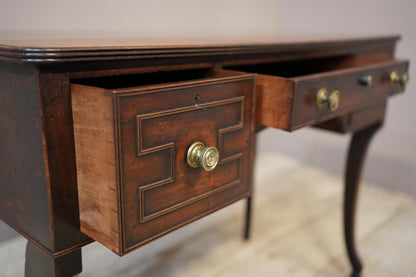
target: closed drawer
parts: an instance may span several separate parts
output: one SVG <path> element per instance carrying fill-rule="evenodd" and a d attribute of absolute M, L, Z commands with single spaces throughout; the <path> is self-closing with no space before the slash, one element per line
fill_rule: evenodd
<path fill-rule="evenodd" d="M 396 72 L 400 80 L 408 71 L 408 61 L 385 60 L 381 58 L 367 57 L 344 57 L 336 59 L 318 59 L 296 63 L 264 64 L 259 66 L 232 68 L 243 71 L 259 73 L 256 84 L 256 124 L 292 131 L 303 127 L 317 124 L 344 114 L 379 102 L 393 94 L 403 91 L 405 85 L 398 80 L 394 83 L 390 79 L 391 72 Z M 338 106 L 336 106 L 336 99 L 338 99 Z M 330 102 L 334 105 L 330 108 Z"/>
<path fill-rule="evenodd" d="M 144 76 L 138 75 L 125 78 L 126 82 L 121 82 L 123 77 L 81 80 L 71 85 L 74 132 L 76 155 L 81 231 L 120 255 L 197 219 L 211 212 L 250 195 L 254 121 L 253 99 L 255 80 L 254 74 L 238 74 L 217 70 L 199 73 L 192 76 L 193 72 L 178 72 Z M 215 169 L 208 171 L 201 167 L 193 168 L 188 162 L 188 151 L 194 142 L 202 142 L 208 147 L 215 147 L 219 153 L 219 162 Z M 214 162 L 215 152 L 205 162 Z M 144 85 L 150 81 L 168 83 Z M 136 86 L 120 89 L 113 86 Z M 177 82 L 186 78 L 195 78 L 191 80 Z"/>

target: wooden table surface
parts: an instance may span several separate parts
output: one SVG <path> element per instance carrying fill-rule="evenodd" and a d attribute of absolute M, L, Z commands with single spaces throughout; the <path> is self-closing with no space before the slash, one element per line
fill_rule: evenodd
<path fill-rule="evenodd" d="M 44 62 L 85 60 L 107 60 L 111 57 L 128 58 L 155 55 L 186 55 L 233 54 L 263 53 L 267 52 L 282 53 L 301 51 L 324 51 L 340 49 L 347 52 L 354 47 L 362 47 L 385 44 L 391 46 L 399 39 L 400 35 L 311 35 L 277 34 L 273 37 L 257 37 L 253 36 L 247 37 L 177 38 L 146 38 L 103 36 L 99 37 L 92 35 L 75 36 L 76 38 L 63 34 L 33 34 L 5 33 L 0 35 L 0 60 L 17 60 L 29 62 Z"/>

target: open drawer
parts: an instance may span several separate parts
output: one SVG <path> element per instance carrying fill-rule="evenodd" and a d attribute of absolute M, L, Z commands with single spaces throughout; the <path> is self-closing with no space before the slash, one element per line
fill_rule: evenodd
<path fill-rule="evenodd" d="M 121 255 L 218 209 L 250 195 L 254 121 L 254 97 L 255 75 L 243 73 L 231 73 L 220 70 L 195 70 L 94 78 L 73 81 L 71 88 L 81 231 Z"/>
<path fill-rule="evenodd" d="M 304 60 L 299 62 L 286 62 L 248 66 L 233 67 L 232 70 L 258 73 L 256 84 L 256 124 L 292 131 L 305 126 L 314 125 L 346 113 L 378 102 L 393 94 L 402 91 L 407 82 L 408 62 L 376 57 L 366 57 L 353 56 L 349 57 Z"/>

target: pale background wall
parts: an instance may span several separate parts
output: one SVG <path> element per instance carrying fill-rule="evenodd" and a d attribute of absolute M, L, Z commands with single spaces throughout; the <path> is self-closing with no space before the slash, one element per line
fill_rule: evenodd
<path fill-rule="evenodd" d="M 219 35 L 223 36 L 272 35 L 280 31 L 284 32 L 346 34 L 377 33 L 386 34 L 399 33 L 404 36 L 397 50 L 397 56 L 411 59 L 410 80 L 406 94 L 390 101 L 385 129 L 377 135 L 370 149 L 364 178 L 387 187 L 409 192 L 416 196 L 416 108 L 415 83 L 412 78 L 416 76 L 416 34 L 414 29 L 416 25 L 416 1 L 406 0 L 387 1 L 383 0 L 362 1 L 306 0 L 277 1 L 267 0 L 212 0 L 208 1 L 186 0 L 169 1 L 157 0 L 148 1 L 128 0 L 92 0 L 88 1 L 74 0 L 70 1 L 56 0 L 23 1 L 19 0 L 10 1 L 0 0 L 0 31 L 60 31 L 74 35 L 78 32 L 95 33 L 115 32 L 120 35 L 133 33 L 138 36 L 208 36 Z M 259 152 L 272 151 L 283 153 L 304 162 L 321 166 L 336 172 L 343 172 L 345 150 L 349 138 L 311 129 L 301 130 L 291 134 L 276 130 L 268 129 L 258 135 Z M 0 240 L 14 234 L 5 225 L 0 224 Z"/>

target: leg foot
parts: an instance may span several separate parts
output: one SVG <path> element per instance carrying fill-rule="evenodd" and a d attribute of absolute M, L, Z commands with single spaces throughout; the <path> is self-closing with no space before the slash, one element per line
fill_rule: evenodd
<path fill-rule="evenodd" d="M 362 168 L 363 166 L 367 149 L 372 137 L 381 126 L 381 123 L 377 123 L 355 133 L 354 134 L 350 144 L 347 162 L 345 180 L 344 207 L 344 233 L 347 252 L 351 264 L 353 268 L 352 277 L 359 277 L 362 270 L 362 265 L 356 251 L 355 245 L 354 232 L 356 203 L 357 199 Z"/>
<path fill-rule="evenodd" d="M 252 205 L 252 198 L 251 196 L 247 198 L 246 203 L 246 212 L 245 221 L 244 234 L 243 236 L 245 240 L 249 240 L 250 236 L 251 219 Z"/>
<path fill-rule="evenodd" d="M 76 249 L 71 252 L 66 253 L 62 255 L 57 256 L 53 256 L 41 249 L 37 246 L 28 241 L 26 247 L 25 273 L 25 277 L 68 277 L 78 275 L 82 270 L 81 248 Z"/>

